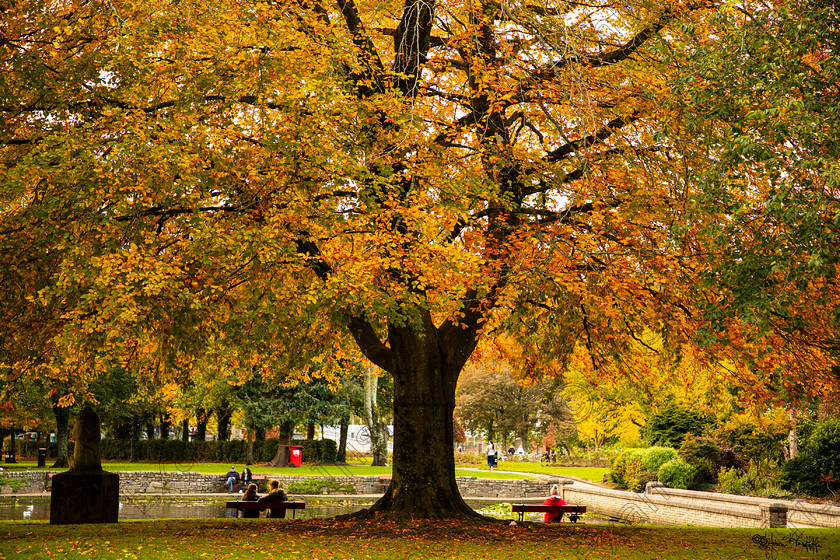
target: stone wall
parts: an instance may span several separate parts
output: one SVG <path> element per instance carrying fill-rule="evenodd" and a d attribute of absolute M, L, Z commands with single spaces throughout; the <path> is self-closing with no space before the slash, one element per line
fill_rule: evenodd
<path fill-rule="evenodd" d="M 644 493 L 635 493 L 604 488 L 578 480 L 561 479 L 551 480 L 501 480 L 471 477 L 456 477 L 459 488 L 465 498 L 488 498 L 511 502 L 539 502 L 549 494 L 552 483 L 561 484 L 563 498 L 569 504 L 586 505 L 590 512 L 639 523 L 725 527 L 773 528 L 778 527 L 813 527 L 840 528 L 840 507 L 813 504 L 797 501 L 786 501 L 666 488 L 657 482 L 649 483 Z M 128 471 L 120 473 L 120 494 L 125 495 L 150 494 L 188 494 L 223 492 L 224 475 L 181 472 Z M 7 471 L 0 474 L 0 494 L 30 494 L 48 492 L 52 471 Z M 276 476 L 285 489 L 292 482 L 329 479 L 342 486 L 350 484 L 359 495 L 380 495 L 384 489 L 378 476 L 346 476 L 324 477 Z M 19 481 L 14 485 L 8 481 Z"/>
<path fill-rule="evenodd" d="M 667 488 L 656 482 L 648 483 L 645 493 L 638 493 L 615 490 L 587 484 L 579 481 L 562 480 L 563 498 L 569 504 L 586 505 L 591 512 L 639 523 L 720 527 L 772 528 L 791 527 L 840 527 L 840 507 L 819 506 L 802 502 L 774 500 L 718 493 L 700 492 Z"/>
<path fill-rule="evenodd" d="M 27 493 L 37 493 L 44 492 L 48 486 L 52 472 L 40 471 L 4 471 L 0 473 L 0 495 Z"/>

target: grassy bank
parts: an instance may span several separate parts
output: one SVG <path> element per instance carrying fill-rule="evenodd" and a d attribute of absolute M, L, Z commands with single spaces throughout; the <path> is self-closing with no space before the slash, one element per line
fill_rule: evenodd
<path fill-rule="evenodd" d="M 127 522 L 110 525 L 53 526 L 40 522 L 0 522 L 0 560 L 28 560 L 58 558 L 107 560 L 253 558 L 260 559 L 291 558 L 377 560 L 412 558 L 445 558 L 449 560 L 470 560 L 487 557 L 521 560 L 565 558 L 576 560 L 627 559 L 660 559 L 731 560 L 769 557 L 783 559 L 793 558 L 822 559 L 836 558 L 840 545 L 840 532 L 825 530 L 738 530 L 660 527 L 608 527 L 564 524 L 513 526 L 501 523 L 476 525 L 469 523 L 416 522 L 399 524 L 388 522 L 349 523 L 330 520 L 239 520 L 170 520 Z"/>
<path fill-rule="evenodd" d="M 391 474 L 391 467 L 376 467 L 360 464 L 334 465 L 315 465 L 305 464 L 301 467 L 278 468 L 252 464 L 251 469 L 254 474 L 265 475 L 330 476 L 373 476 Z M 231 464 L 227 463 L 135 463 L 109 462 L 105 461 L 102 466 L 105 470 L 114 472 L 129 471 L 184 472 L 193 472 L 223 475 L 230 470 Z M 481 478 L 514 479 L 535 478 L 527 472 L 500 471 L 494 470 L 491 474 L 486 467 L 482 470 L 472 470 L 468 468 L 456 469 L 456 476 L 475 476 Z M 36 468 L 35 462 L 20 462 L 9 470 L 27 470 Z M 240 471 L 244 468 L 244 464 L 233 465 Z"/>

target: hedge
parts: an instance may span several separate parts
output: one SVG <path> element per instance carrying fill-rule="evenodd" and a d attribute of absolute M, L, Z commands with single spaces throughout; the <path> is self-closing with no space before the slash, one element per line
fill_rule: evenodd
<path fill-rule="evenodd" d="M 243 440 L 221 441 L 189 441 L 152 439 L 137 442 L 137 453 L 136 460 L 140 462 L 178 463 L 207 462 L 244 463 L 246 455 L 247 442 Z M 321 440 L 292 440 L 292 445 L 302 446 L 303 462 L 334 463 L 337 455 L 337 443 L 329 438 Z M 126 440 L 103 439 L 101 443 L 102 460 L 129 461 L 131 456 L 131 442 Z M 36 458 L 38 448 L 47 448 L 48 457 L 56 458 L 56 443 L 17 441 L 16 446 L 16 456 L 21 457 Z M 254 463 L 264 463 L 270 461 L 276 454 L 279 443 L 277 438 L 254 442 Z M 70 441 L 67 454 L 72 458 L 74 443 Z"/>

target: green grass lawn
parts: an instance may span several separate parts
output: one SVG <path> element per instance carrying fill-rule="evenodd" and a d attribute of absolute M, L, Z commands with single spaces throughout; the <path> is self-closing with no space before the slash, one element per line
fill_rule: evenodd
<path fill-rule="evenodd" d="M 538 474 L 556 476 L 570 476 L 577 477 L 601 483 L 604 473 L 609 472 L 609 468 L 597 467 L 564 467 L 552 466 L 542 463 L 513 461 L 503 461 L 498 463 L 498 467 L 494 468 L 493 474 L 501 478 L 504 473 L 533 474 Z M 458 464 L 457 467 L 467 467 L 480 469 L 484 471 L 488 470 L 486 463 L 482 464 Z"/>
<path fill-rule="evenodd" d="M 105 560 L 253 558 L 257 559 L 378 560 L 437 558 L 452 560 L 491 558 L 518 560 L 566 559 L 577 560 L 627 559 L 631 560 L 664 559 L 724 560 L 770 558 L 787 559 L 836 559 L 840 550 L 840 532 L 828 530 L 702 529 L 696 528 L 531 524 L 512 526 L 505 523 L 481 524 L 462 522 L 353 522 L 330 520 L 167 520 L 124 522 L 108 525 L 52 526 L 43 522 L 0 522 L 0 560 L 31 560 L 52 558 Z"/>
<path fill-rule="evenodd" d="M 337 476 L 374 476 L 392 473 L 391 467 L 374 467 L 364 464 L 352 463 L 347 465 L 315 465 L 305 464 L 301 467 L 293 467 L 279 468 L 256 465 L 251 465 L 252 473 L 259 475 Z M 103 469 L 116 472 L 125 471 L 189 472 L 196 472 L 208 474 L 218 473 L 220 476 L 229 471 L 231 463 L 128 463 L 103 461 Z M 491 474 L 486 467 L 482 470 L 456 469 L 456 476 L 474 476 L 480 478 L 516 479 L 535 478 L 526 472 L 515 472 L 494 470 Z M 36 468 L 36 462 L 22 461 L 11 468 L 22 470 Z M 233 464 L 240 473 L 245 464 Z"/>

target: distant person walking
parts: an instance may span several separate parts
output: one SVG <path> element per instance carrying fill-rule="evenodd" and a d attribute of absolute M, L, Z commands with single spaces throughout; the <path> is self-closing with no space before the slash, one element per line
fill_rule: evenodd
<path fill-rule="evenodd" d="M 496 455 L 496 450 L 493 442 L 490 442 L 487 449 L 487 462 L 491 472 L 494 465 L 495 465 Z"/>

